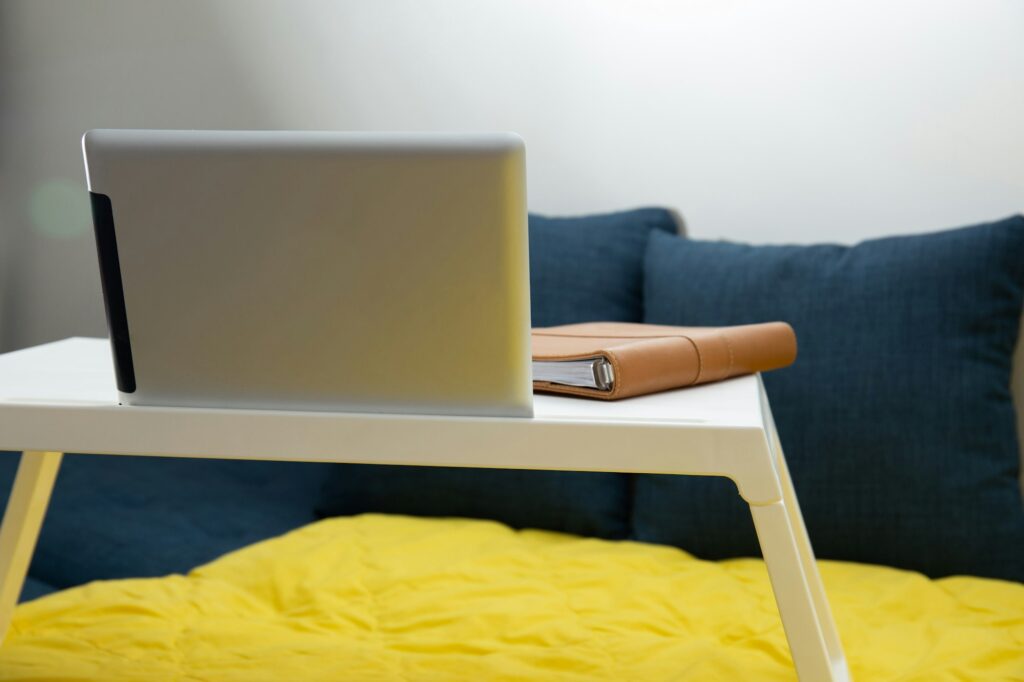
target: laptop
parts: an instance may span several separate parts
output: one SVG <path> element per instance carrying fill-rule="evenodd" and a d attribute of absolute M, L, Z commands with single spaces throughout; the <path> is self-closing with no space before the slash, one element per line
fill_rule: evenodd
<path fill-rule="evenodd" d="M 532 414 L 524 144 L 513 134 L 91 130 L 82 139 L 118 390 L 122 404 L 144 405 L 524 417 Z"/>

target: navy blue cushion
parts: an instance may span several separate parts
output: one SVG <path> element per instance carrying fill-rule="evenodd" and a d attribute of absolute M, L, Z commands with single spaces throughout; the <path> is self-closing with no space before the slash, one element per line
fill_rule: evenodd
<path fill-rule="evenodd" d="M 582 217 L 551 217 L 529 215 L 530 274 L 532 326 L 543 327 L 589 321 L 642 321 L 643 258 L 651 231 L 675 234 L 677 223 L 670 211 L 657 208 L 644 208 L 624 212 Z"/>
<path fill-rule="evenodd" d="M 337 465 L 338 469 L 329 478 L 317 510 L 323 516 L 349 515 L 370 512 L 406 514 L 421 516 L 461 517 L 494 519 L 516 528 L 536 528 L 609 538 L 625 538 L 628 534 L 629 501 L 626 476 L 603 473 L 361 465 Z"/>
<path fill-rule="evenodd" d="M 337 465 L 325 486 L 317 511 L 326 516 L 375 512 L 438 516 L 457 516 L 496 519 L 514 527 L 531 527 L 617 539 L 628 535 L 629 479 L 617 474 L 353 465 Z M 677 224 L 671 212 L 661 209 L 649 208 L 604 215 L 567 218 L 529 217 L 531 304 L 533 326 L 547 326 L 593 320 L 640 321 L 642 317 L 643 258 L 650 232 L 675 233 Z"/>
<path fill-rule="evenodd" d="M 158 576 L 174 572 L 183 572 L 248 544 L 280 534 L 317 519 L 312 509 L 329 466 L 324 464 L 111 456 L 69 455 L 64 458 L 30 570 L 31 577 L 60 589 L 97 579 Z M 18 458 L 17 453 L 0 453 L 0 496 L 5 496 L 12 481 Z"/>
<path fill-rule="evenodd" d="M 854 246 L 754 246 L 653 235 L 646 257 L 646 322 L 685 325 L 728 325 L 785 319 L 796 329 L 800 350 L 795 366 L 766 374 L 765 384 L 815 549 L 823 557 L 885 564 L 922 571 L 933 576 L 963 573 L 1024 581 L 1024 511 L 1018 479 L 1019 460 L 1010 387 L 1011 363 L 1024 297 L 1024 216 L 998 222 L 932 234 L 871 240 Z M 715 479 L 639 476 L 635 488 L 635 532 L 637 539 L 676 545 L 708 558 L 757 555 L 758 547 L 749 514 L 731 482 Z"/>
<path fill-rule="evenodd" d="M 30 601 L 39 597 L 44 596 L 57 590 L 55 586 L 49 584 L 30 576 L 26 579 L 18 602 L 25 602 Z"/>

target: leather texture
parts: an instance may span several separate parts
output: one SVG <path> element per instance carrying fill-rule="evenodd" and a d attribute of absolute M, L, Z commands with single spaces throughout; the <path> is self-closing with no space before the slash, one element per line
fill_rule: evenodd
<path fill-rule="evenodd" d="M 594 322 L 535 329 L 532 333 L 532 351 L 534 361 L 568 361 L 602 356 L 611 363 L 615 377 L 611 391 L 534 380 L 534 390 L 613 400 L 726 379 L 735 376 L 777 369 L 794 363 L 797 351 L 796 337 L 792 327 L 783 321 L 726 327 L 687 327 L 619 322 Z"/>

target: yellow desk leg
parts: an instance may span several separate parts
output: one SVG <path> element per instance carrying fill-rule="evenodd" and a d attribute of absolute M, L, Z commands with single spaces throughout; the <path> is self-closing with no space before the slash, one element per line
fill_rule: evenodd
<path fill-rule="evenodd" d="M 30 563 L 62 457 L 62 453 L 27 451 L 22 454 L 13 487 L 0 528 L 0 644 L 7 633 Z"/>

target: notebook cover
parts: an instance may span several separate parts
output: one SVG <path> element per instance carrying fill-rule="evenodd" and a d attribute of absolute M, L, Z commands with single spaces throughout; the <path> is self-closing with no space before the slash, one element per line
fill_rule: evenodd
<path fill-rule="evenodd" d="M 611 391 L 534 381 L 534 391 L 566 394 L 612 400 L 716 381 L 736 376 L 781 368 L 794 363 L 797 351 L 796 335 L 789 324 L 778 322 L 726 327 L 682 327 L 619 322 L 594 322 L 532 329 L 532 352 L 534 361 L 575 360 L 603 356 L 612 364 L 615 382 Z"/>

